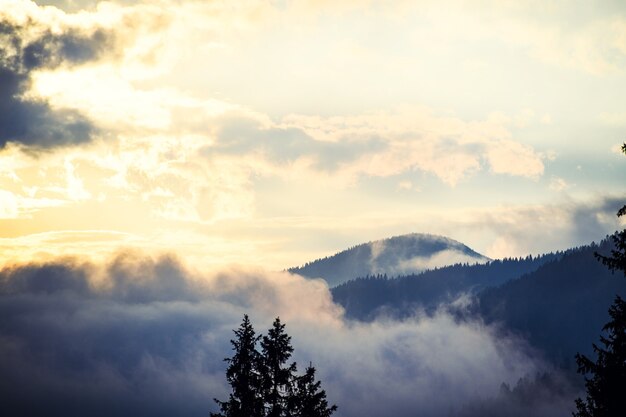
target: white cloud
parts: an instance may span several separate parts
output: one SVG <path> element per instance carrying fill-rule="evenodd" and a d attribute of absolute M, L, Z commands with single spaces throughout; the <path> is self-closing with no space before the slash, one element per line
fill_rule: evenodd
<path fill-rule="evenodd" d="M 0 199 L 1 203 L 0 208 L 0 218 L 16 218 L 19 216 L 19 212 L 17 199 L 14 194 L 8 192 L 0 189 Z"/>
<path fill-rule="evenodd" d="M 427 109 L 405 107 L 393 112 L 380 112 L 353 116 L 325 118 L 295 115 L 287 116 L 283 122 L 285 126 L 301 129 L 317 141 L 335 143 L 346 141 L 357 141 L 372 137 L 381 138 L 386 146 L 382 151 L 364 154 L 353 163 L 346 163 L 341 171 L 346 175 L 354 177 L 361 175 L 386 177 L 417 169 L 434 174 L 451 187 L 482 169 L 482 159 L 486 159 L 492 172 L 535 178 L 543 173 L 542 156 L 529 146 L 513 141 L 505 123 L 509 121 L 491 118 L 482 122 L 466 121 L 457 118 L 437 116 Z"/>
<path fill-rule="evenodd" d="M 562 191 L 570 187 L 570 185 L 562 178 L 557 177 L 553 177 L 550 181 L 550 183 L 549 188 L 552 190 L 557 192 Z"/>
<path fill-rule="evenodd" d="M 541 156 L 531 147 L 520 143 L 509 140 L 504 140 L 493 143 L 487 153 L 487 157 L 492 172 L 499 174 L 505 174 L 528 177 L 536 179 L 542 175 L 544 171 L 544 167 Z"/>
<path fill-rule="evenodd" d="M 441 251 L 429 257 L 417 257 L 400 263 L 397 268 L 391 269 L 388 275 L 394 276 L 405 275 L 419 271 L 438 268 L 444 265 L 450 265 L 467 263 L 468 264 L 483 263 L 487 261 L 487 259 L 482 259 L 470 256 L 467 255 L 455 250 L 447 250 L 445 251 Z"/>
<path fill-rule="evenodd" d="M 8 191 L 0 189 L 0 219 L 18 219 L 29 218 L 32 212 L 46 208 L 57 207 L 67 204 L 67 201 L 62 199 L 44 198 L 34 198 L 22 195 L 18 195 Z"/>
<path fill-rule="evenodd" d="M 399 190 L 406 191 L 412 191 L 410 190 L 416 191 L 420 191 L 419 187 L 415 186 L 412 182 L 407 180 L 402 180 L 404 181 L 400 181 L 397 185 L 397 189 Z"/>

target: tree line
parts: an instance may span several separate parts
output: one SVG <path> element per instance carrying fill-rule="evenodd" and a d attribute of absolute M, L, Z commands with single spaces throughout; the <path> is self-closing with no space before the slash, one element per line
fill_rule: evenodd
<path fill-rule="evenodd" d="M 297 364 L 290 361 L 293 351 L 290 336 L 285 333 L 285 326 L 277 316 L 266 335 L 257 335 L 248 316 L 244 315 L 242 323 L 238 329 L 234 330 L 235 338 L 230 341 L 234 352 L 232 357 L 224 359 L 228 364 L 226 371 L 226 378 L 231 387 L 231 392 L 227 401 L 215 400 L 221 411 L 217 413 L 210 413 L 211 417 L 330 417 L 337 409 L 336 405 L 329 406 L 325 392 L 321 387 L 321 382 L 316 380 L 315 374 L 316 370 L 310 363 L 303 375 L 297 375 Z"/>

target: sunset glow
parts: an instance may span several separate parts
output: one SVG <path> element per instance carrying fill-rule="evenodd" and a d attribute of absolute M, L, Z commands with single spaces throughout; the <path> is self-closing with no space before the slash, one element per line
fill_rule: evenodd
<path fill-rule="evenodd" d="M 25 43 L 48 31 L 59 36 L 72 32 L 85 37 L 95 49 L 91 55 L 23 69 L 27 87 L 18 92 L 27 100 L 47 103 L 50 119 L 64 121 L 69 111 L 85 120 L 91 130 L 82 137 L 44 141 L 36 128 L 26 136 L 5 136 L 0 154 L 0 263 L 87 254 L 98 259 L 131 248 L 153 253 L 174 253 L 198 267 L 227 264 L 262 265 L 274 270 L 296 265 L 357 243 L 410 232 L 425 232 L 450 236 L 491 257 L 520 256 L 598 240 L 619 227 L 613 214 L 625 187 L 618 179 L 626 173 L 618 151 L 626 121 L 626 105 L 620 92 L 626 90 L 626 12 L 618 2 L 595 8 L 584 4 L 521 2 L 456 2 L 184 1 L 116 2 L 3 0 L 0 4 L 2 19 L 16 29 L 16 38 Z M 577 221 L 583 212 L 587 214 L 585 225 Z"/>

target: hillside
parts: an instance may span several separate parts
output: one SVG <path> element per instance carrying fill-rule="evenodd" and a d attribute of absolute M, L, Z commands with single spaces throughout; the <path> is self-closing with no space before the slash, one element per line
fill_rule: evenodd
<path fill-rule="evenodd" d="M 486 263 L 489 259 L 457 241 L 441 236 L 414 233 L 366 243 L 355 246 L 331 256 L 316 260 L 299 267 L 290 268 L 289 271 L 310 278 L 322 278 L 327 281 L 330 286 L 338 285 L 355 278 L 376 275 L 398 276 L 417 273 L 430 269 L 458 263 Z"/>
<path fill-rule="evenodd" d="M 355 279 L 333 288 L 332 293 L 334 301 L 343 306 L 349 318 L 368 321 L 375 319 L 377 315 L 382 313 L 400 317 L 410 315 L 419 309 L 431 310 L 441 304 L 453 301 L 463 294 L 475 294 L 486 288 L 496 286 L 535 270 L 545 263 L 555 260 L 563 254 L 548 254 L 537 257 L 528 257 L 521 259 L 512 259 L 496 260 L 476 265 L 457 264 L 393 279 L 377 276 Z"/>
<path fill-rule="evenodd" d="M 534 258 L 498 260 L 479 265 L 455 265 L 389 280 L 379 276 L 352 280 L 332 289 L 333 300 L 343 306 L 348 318 L 365 321 L 372 321 L 382 314 L 399 318 L 409 316 L 420 310 L 431 311 L 456 299 L 464 294 L 471 294 L 468 315 L 498 326 L 504 335 L 515 334 L 526 339 L 552 362 L 562 367 L 573 369 L 575 353 L 592 354 L 591 342 L 598 340 L 603 325 L 608 319 L 607 311 L 616 294 L 626 296 L 626 281 L 622 276 L 614 275 L 594 257 L 595 252 L 606 254 L 613 248 L 611 241 L 607 239 L 598 244 L 593 244 L 569 250 L 563 253 L 549 254 Z"/>
<path fill-rule="evenodd" d="M 621 274 L 613 274 L 595 258 L 594 252 L 608 254 L 613 247 L 611 240 L 605 240 L 598 245 L 585 246 L 569 252 L 557 261 L 545 264 L 534 272 L 518 279 L 510 281 L 496 288 L 487 289 L 478 295 L 478 302 L 474 307 L 474 313 L 479 315 L 488 323 L 500 323 L 507 329 L 523 336 L 534 346 L 546 353 L 549 359 L 562 366 L 574 367 L 573 357 L 578 351 L 588 355 L 592 354 L 591 341 L 597 341 L 603 326 L 609 319 L 607 310 L 617 294 L 626 296 L 626 281 Z"/>

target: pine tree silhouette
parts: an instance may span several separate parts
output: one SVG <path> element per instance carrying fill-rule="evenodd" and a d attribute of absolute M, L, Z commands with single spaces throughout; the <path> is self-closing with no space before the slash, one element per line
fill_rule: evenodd
<path fill-rule="evenodd" d="M 263 400 L 261 393 L 261 379 L 258 373 L 258 365 L 261 358 L 256 346 L 260 336 L 256 335 L 248 316 L 244 315 L 240 328 L 234 331 L 236 338 L 230 341 L 233 347 L 234 353 L 232 357 L 224 359 L 229 365 L 226 371 L 226 377 L 232 389 L 228 402 L 214 399 L 220 408 L 221 413 L 211 413 L 211 417 L 264 417 Z"/>
<path fill-rule="evenodd" d="M 580 372 L 586 374 L 591 373 L 594 377 L 585 379 L 587 394 L 585 401 L 579 398 L 576 401 L 577 412 L 573 413 L 575 417 L 611 417 L 626 416 L 626 397 L 624 390 L 626 386 L 626 302 L 618 296 L 609 310 L 611 320 L 604 326 L 603 330 L 608 332 L 608 337 L 600 337 L 600 339 L 605 348 L 598 347 L 595 343 L 592 348 L 597 355 L 597 359 L 595 363 L 585 356 L 578 354 L 576 358 Z"/>
<path fill-rule="evenodd" d="M 296 375 L 297 367 L 296 363 L 287 364 L 293 352 L 291 337 L 285 333 L 285 327 L 277 316 L 266 336 L 256 335 L 247 315 L 245 315 L 239 329 L 234 331 L 236 338 L 231 341 L 234 351 L 233 357 L 224 359 L 229 363 L 226 376 L 232 390 L 228 401 L 213 400 L 220 406 L 220 413 L 210 413 L 211 417 L 329 417 L 336 411 L 337 405 L 328 406 L 325 391 L 321 389 L 321 382 L 315 380 L 315 369 L 310 365 L 302 376 Z M 255 348 L 260 339 L 261 353 Z"/>
<path fill-rule="evenodd" d="M 267 413 L 267 417 L 279 417 L 283 415 L 287 406 L 287 399 L 292 390 L 292 383 L 296 369 L 296 363 L 285 366 L 292 354 L 291 337 L 284 332 L 285 325 L 280 323 L 280 318 L 277 317 L 273 323 L 272 328 L 268 330 L 267 336 L 263 336 L 261 343 L 262 353 L 262 369 L 261 373 L 263 388 L 263 393 L 266 401 Z"/>
<path fill-rule="evenodd" d="M 321 382 L 315 380 L 315 368 L 311 364 L 305 369 L 305 374 L 297 378 L 295 386 L 295 393 L 291 398 L 289 410 L 290 412 L 289 416 L 306 417 L 330 417 L 337 409 L 336 405 L 329 406 L 326 397 L 325 391 L 321 389 Z"/>
<path fill-rule="evenodd" d="M 584 374 L 592 374 L 592 378 L 585 378 L 585 384 L 587 392 L 585 400 L 578 398 L 576 402 L 577 411 L 573 413 L 574 417 L 611 417 L 626 416 L 626 397 L 624 387 L 626 387 L 626 302 L 618 295 L 609 310 L 610 320 L 602 329 L 608 333 L 608 337 L 601 336 L 600 341 L 603 347 L 593 344 L 593 349 L 597 356 L 596 362 L 583 355 L 577 353 L 576 358 L 578 366 L 578 372 Z M 611 251 L 611 256 L 604 256 L 596 253 L 596 257 L 613 272 L 621 272 L 626 278 L 626 229 L 613 235 L 615 249 Z M 626 215 L 626 205 L 617 212 L 618 217 Z M 626 143 L 622 147 L 622 151 L 626 154 Z"/>

